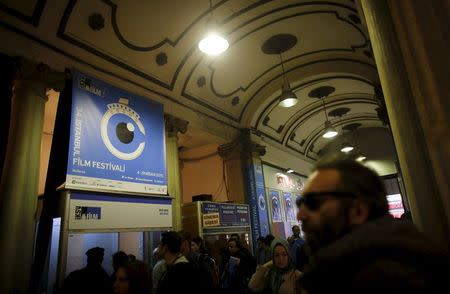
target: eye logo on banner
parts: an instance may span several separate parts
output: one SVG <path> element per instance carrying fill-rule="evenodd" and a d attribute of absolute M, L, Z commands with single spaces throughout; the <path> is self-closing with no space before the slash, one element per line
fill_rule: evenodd
<path fill-rule="evenodd" d="M 261 210 L 265 210 L 266 208 L 266 204 L 263 194 L 260 194 L 258 198 L 258 201 L 259 207 Z"/>
<path fill-rule="evenodd" d="M 70 137 L 66 181 L 66 188 L 94 191 L 108 191 L 167 195 L 167 181 L 165 147 L 165 135 L 163 105 L 146 97 L 136 95 L 75 70 L 72 70 L 72 105 Z"/>
<path fill-rule="evenodd" d="M 141 155 L 145 147 L 145 142 L 143 142 L 143 138 L 145 135 L 145 129 L 141 121 L 138 113 L 128 106 L 128 99 L 120 98 L 118 103 L 107 104 L 108 109 L 103 116 L 101 122 L 101 135 L 103 142 L 109 151 L 116 157 L 123 160 L 131 160 L 135 159 Z"/>

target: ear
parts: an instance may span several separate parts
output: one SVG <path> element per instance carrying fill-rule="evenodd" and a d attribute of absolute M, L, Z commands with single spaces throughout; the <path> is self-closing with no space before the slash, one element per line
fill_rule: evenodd
<path fill-rule="evenodd" d="M 367 221 L 369 214 L 369 208 L 368 204 L 363 201 L 359 200 L 361 199 L 357 199 L 355 200 L 354 200 L 350 209 L 350 213 L 349 218 L 350 225 L 359 225 L 364 223 Z"/>

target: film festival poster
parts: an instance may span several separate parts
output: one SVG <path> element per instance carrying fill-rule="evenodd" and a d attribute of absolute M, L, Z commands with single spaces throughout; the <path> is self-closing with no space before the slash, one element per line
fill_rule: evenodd
<path fill-rule="evenodd" d="M 296 221 L 296 217 L 295 208 L 294 210 L 295 205 L 293 202 L 292 197 L 292 193 L 288 192 L 284 192 L 284 200 L 285 206 L 286 220 L 289 221 Z"/>
<path fill-rule="evenodd" d="M 275 190 L 269 190 L 269 194 L 271 210 L 272 222 L 282 222 L 283 218 L 281 206 L 280 195 L 279 191 Z"/>

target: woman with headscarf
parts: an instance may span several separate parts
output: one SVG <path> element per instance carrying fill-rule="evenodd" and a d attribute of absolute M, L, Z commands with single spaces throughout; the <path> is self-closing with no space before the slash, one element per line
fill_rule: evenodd
<path fill-rule="evenodd" d="M 289 246 L 288 241 L 276 238 L 272 241 L 271 246 L 272 260 L 263 265 L 259 265 L 249 282 L 248 287 L 253 291 L 258 293 L 283 294 L 295 294 L 298 280 L 301 275 L 300 271 L 296 270 L 289 252 Z"/>

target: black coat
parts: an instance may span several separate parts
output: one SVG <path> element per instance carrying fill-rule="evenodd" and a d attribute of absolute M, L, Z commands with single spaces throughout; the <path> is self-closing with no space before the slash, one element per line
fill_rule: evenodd
<path fill-rule="evenodd" d="M 304 269 L 303 276 L 300 280 L 300 285 L 308 294 L 322 293 L 449 293 L 450 264 L 448 255 L 436 247 L 419 232 L 411 222 L 385 217 L 363 224 L 330 245 L 320 250 L 311 258 L 310 262 Z"/>

